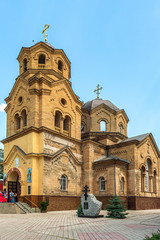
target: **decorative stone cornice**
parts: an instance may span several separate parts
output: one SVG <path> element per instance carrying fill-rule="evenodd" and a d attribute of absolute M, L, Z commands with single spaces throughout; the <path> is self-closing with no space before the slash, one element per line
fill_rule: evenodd
<path fill-rule="evenodd" d="M 104 132 L 98 131 L 100 132 L 86 132 L 82 134 L 82 139 L 87 139 L 85 138 L 89 139 L 92 138 L 92 140 L 96 141 L 104 139 L 108 139 L 116 143 L 120 140 L 123 140 L 128 138 L 124 135 L 118 132 Z"/>
<path fill-rule="evenodd" d="M 64 139 L 68 139 L 68 140 L 78 143 L 82 143 L 80 142 L 82 141 L 75 138 L 71 137 L 59 132 L 53 130 L 43 126 L 39 128 L 35 127 L 30 127 L 13 135 L 8 137 L 1 141 L 4 144 L 18 138 L 27 134 L 27 133 L 36 132 L 36 133 L 47 132 L 55 135 L 56 136 L 63 137 Z"/>
<path fill-rule="evenodd" d="M 119 110 L 116 114 L 119 115 L 121 112 L 122 114 L 125 118 L 128 124 L 129 120 L 129 119 L 124 109 Z"/>

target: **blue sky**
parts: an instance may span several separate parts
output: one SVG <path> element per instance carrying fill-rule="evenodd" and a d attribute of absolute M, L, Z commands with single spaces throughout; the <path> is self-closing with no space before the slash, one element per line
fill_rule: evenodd
<path fill-rule="evenodd" d="M 118 0 L 114 1 L 104 0 L 30 0 L 26 1 L 14 0 L 0 1 L 0 18 L 1 26 L 0 51 L 1 55 L 0 62 L 0 139 L 6 138 L 6 115 L 3 110 L 5 101 L 4 100 L 8 95 L 19 73 L 19 68 L 17 58 L 22 46 L 28 47 L 32 45 L 32 41 L 38 42 L 44 40 L 42 33 L 43 28 L 46 23 L 51 25 L 48 31 L 48 42 L 57 48 L 61 48 L 64 50 L 71 62 L 71 78 L 72 86 L 75 92 L 83 102 L 96 98 L 94 91 L 98 82 L 103 88 L 101 94 L 101 98 L 110 100 L 118 107 L 125 110 L 130 120 L 128 127 L 128 135 L 129 137 L 149 132 L 152 132 L 159 148 L 160 148 L 160 96 L 159 92 L 160 86 L 160 1 L 156 0 L 152 1 L 148 0 Z"/>

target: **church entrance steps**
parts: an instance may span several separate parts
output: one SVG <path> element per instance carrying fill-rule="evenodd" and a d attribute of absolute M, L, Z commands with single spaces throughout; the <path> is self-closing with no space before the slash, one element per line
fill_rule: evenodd
<path fill-rule="evenodd" d="M 11 207 L 11 203 L 7 203 L 9 202 L 5 203 L 0 203 L 0 214 L 24 214 L 24 211 L 21 209 L 15 204 L 12 206 Z"/>
<path fill-rule="evenodd" d="M 27 203 L 23 202 L 20 202 L 20 201 L 15 204 L 26 213 L 37 213 L 41 212 L 39 208 L 31 208 Z"/>
<path fill-rule="evenodd" d="M 26 205 L 20 202 L 16 202 L 16 204 L 24 213 L 29 214 L 27 213 L 32 213 L 32 211 L 31 211 L 29 206 L 24 206 Z"/>

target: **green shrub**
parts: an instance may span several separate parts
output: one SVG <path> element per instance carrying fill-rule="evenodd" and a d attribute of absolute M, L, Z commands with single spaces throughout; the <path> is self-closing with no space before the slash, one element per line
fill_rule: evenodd
<path fill-rule="evenodd" d="M 84 215 L 82 207 L 82 205 L 80 204 L 77 210 L 77 215 L 79 216 Z"/>
<path fill-rule="evenodd" d="M 44 211 L 47 209 L 48 203 L 49 202 L 45 202 L 43 200 L 40 204 L 41 206 L 41 210 Z"/>
<path fill-rule="evenodd" d="M 146 240 L 160 240 L 160 231 L 159 229 L 157 233 L 152 233 L 152 237 L 149 237 L 147 236 L 143 239 Z"/>
<path fill-rule="evenodd" d="M 128 213 L 123 213 L 126 212 L 126 204 L 123 204 L 121 203 L 125 201 L 121 200 L 120 199 L 118 196 L 113 196 L 113 198 L 112 198 L 108 201 L 112 204 L 107 204 L 106 209 L 108 212 L 108 216 L 106 217 L 111 218 L 125 218 Z"/>

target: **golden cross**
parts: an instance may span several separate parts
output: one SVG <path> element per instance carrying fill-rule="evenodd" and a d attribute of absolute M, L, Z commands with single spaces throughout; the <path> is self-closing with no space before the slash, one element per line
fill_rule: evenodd
<path fill-rule="evenodd" d="M 93 91 L 97 94 L 97 99 L 99 99 L 99 94 L 101 93 L 98 91 L 103 89 L 104 88 L 99 86 L 101 85 L 97 84 L 97 89 Z"/>
<path fill-rule="evenodd" d="M 42 35 L 45 31 L 44 38 L 45 36 L 45 43 L 47 40 L 47 36 L 49 35 L 46 34 L 46 30 L 51 26 L 47 24 L 45 24 L 44 29 L 42 32 Z"/>

